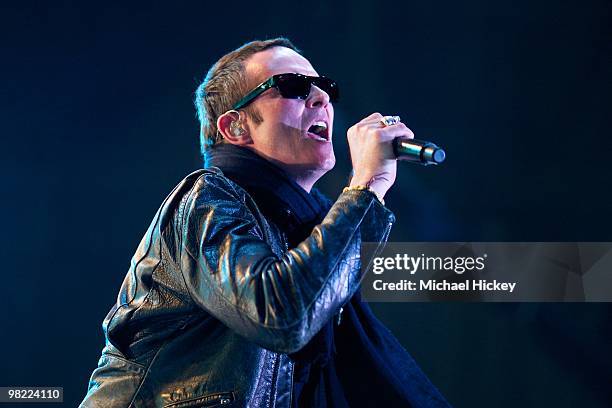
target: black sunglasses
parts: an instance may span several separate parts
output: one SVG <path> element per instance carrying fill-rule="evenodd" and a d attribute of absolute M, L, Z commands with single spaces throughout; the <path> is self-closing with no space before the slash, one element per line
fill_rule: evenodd
<path fill-rule="evenodd" d="M 255 98 L 268 89 L 273 88 L 277 88 L 281 96 L 285 98 L 296 99 L 306 99 L 310 93 L 312 84 L 316 86 L 328 94 L 330 102 L 334 103 L 338 101 L 339 97 L 339 91 L 337 83 L 333 80 L 324 76 L 318 77 L 310 76 L 294 73 L 286 73 L 272 76 L 252 90 L 243 98 L 234 105 L 232 109 L 237 110 L 252 102 Z"/>

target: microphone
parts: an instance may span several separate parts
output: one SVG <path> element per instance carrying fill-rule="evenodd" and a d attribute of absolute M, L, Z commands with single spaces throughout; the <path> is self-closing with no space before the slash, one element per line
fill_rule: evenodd
<path fill-rule="evenodd" d="M 445 151 L 433 143 L 431 142 L 412 139 L 407 139 L 398 137 L 393 140 L 393 149 L 397 160 L 411 162 L 423 165 L 436 165 L 443 162 L 446 156 Z"/>

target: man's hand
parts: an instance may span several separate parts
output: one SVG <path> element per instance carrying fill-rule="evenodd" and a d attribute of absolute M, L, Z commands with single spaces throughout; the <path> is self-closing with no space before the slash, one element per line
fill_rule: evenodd
<path fill-rule="evenodd" d="M 397 137 L 414 138 L 414 133 L 401 122 L 390 126 L 384 126 L 380 120 L 384 117 L 379 113 L 373 113 L 348 129 L 347 135 L 354 172 L 350 186 L 360 185 L 364 186 L 368 185 L 382 199 L 388 190 L 396 180 L 397 161 L 393 152 L 392 142 Z"/>

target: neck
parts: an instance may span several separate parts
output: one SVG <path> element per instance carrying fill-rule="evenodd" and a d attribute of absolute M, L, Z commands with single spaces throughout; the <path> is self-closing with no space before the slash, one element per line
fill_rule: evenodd
<path fill-rule="evenodd" d="M 315 183 L 323 176 L 324 172 L 310 169 L 305 169 L 299 166 L 288 166 L 278 163 L 293 180 L 299 185 L 307 192 L 310 193 Z"/>
<path fill-rule="evenodd" d="M 312 170 L 295 169 L 284 167 L 285 172 L 301 187 L 309 193 L 314 185 L 323 175 L 321 172 L 317 172 Z"/>
<path fill-rule="evenodd" d="M 286 174 L 288 176 L 307 192 L 310 193 L 314 185 L 328 170 L 314 169 L 310 166 L 295 164 L 287 164 L 267 156 L 256 149 L 252 148 L 251 150 L 266 160 L 267 160 L 283 170 Z"/>

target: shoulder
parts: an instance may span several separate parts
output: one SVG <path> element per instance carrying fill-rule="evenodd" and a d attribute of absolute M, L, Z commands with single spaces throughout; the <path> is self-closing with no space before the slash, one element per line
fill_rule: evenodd
<path fill-rule="evenodd" d="M 181 180 L 166 197 L 160 207 L 152 224 L 164 232 L 173 227 L 175 234 L 181 234 L 181 230 L 187 225 L 189 218 L 193 215 L 198 214 L 203 216 L 212 209 L 221 208 L 235 212 L 239 209 L 244 210 L 248 205 L 245 191 L 230 180 L 217 168 L 207 168 L 194 171 Z"/>
<path fill-rule="evenodd" d="M 175 217 L 175 226 L 178 232 L 183 238 L 183 242 L 188 250 L 195 254 L 199 245 L 205 242 L 210 246 L 229 234 L 247 234 L 263 240 L 267 235 L 269 225 L 257 207 L 254 201 L 244 189 L 223 174 L 218 168 L 211 167 L 194 172 L 185 178 L 190 186 L 189 190 L 183 195 L 179 209 Z"/>
<path fill-rule="evenodd" d="M 244 189 L 228 178 L 216 167 L 209 167 L 209 168 L 197 170 L 189 175 L 183 180 L 189 187 L 182 198 L 184 205 L 189 208 L 203 205 L 205 206 L 230 204 L 230 202 L 247 205 L 250 198 Z"/>
<path fill-rule="evenodd" d="M 176 225 L 180 229 L 216 225 L 224 225 L 224 223 L 245 223 L 260 227 L 267 225 L 265 220 L 252 197 L 241 187 L 223 174 L 219 168 L 209 167 L 192 173 L 183 180 L 188 187 L 180 199 L 180 204 L 178 208 Z"/>

